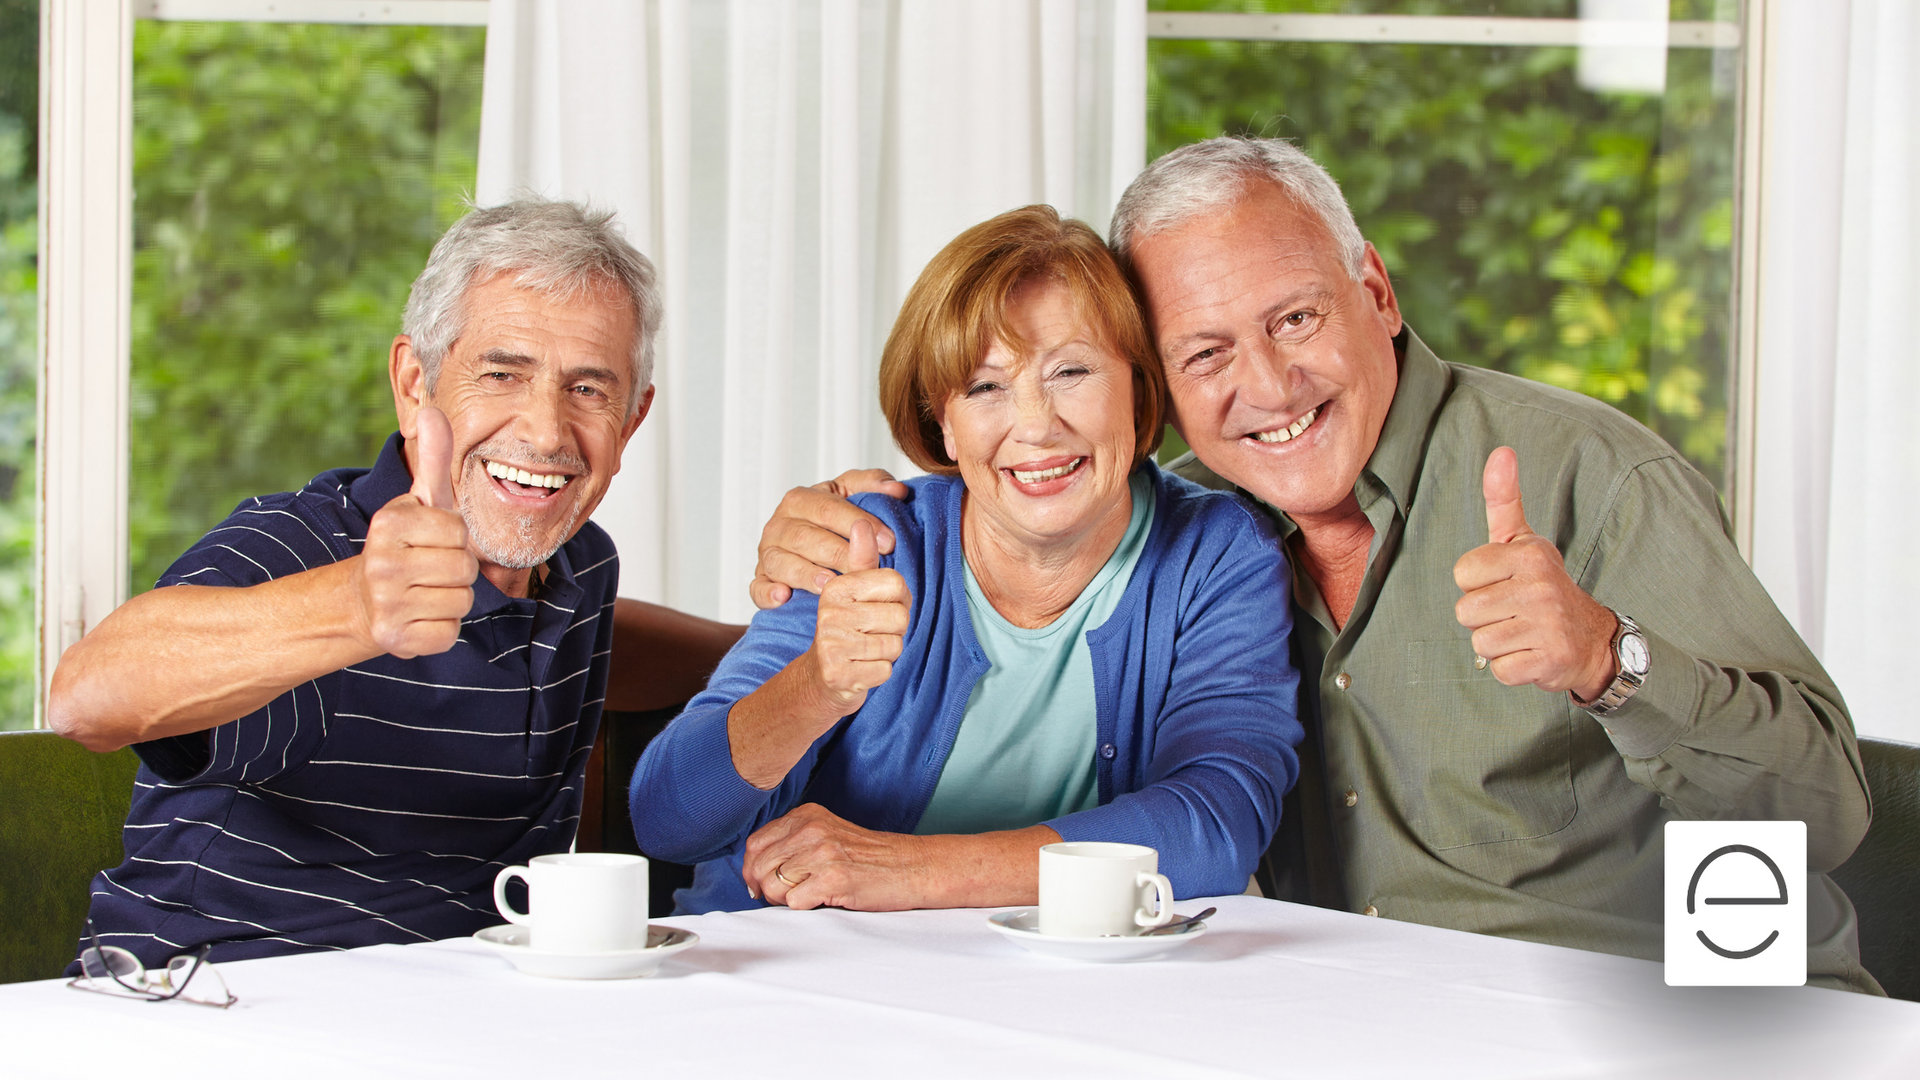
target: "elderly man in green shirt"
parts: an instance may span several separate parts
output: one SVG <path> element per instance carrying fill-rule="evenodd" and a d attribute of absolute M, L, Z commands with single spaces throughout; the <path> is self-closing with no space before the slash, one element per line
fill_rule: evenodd
<path fill-rule="evenodd" d="M 1115 212 L 1111 241 L 1142 287 L 1171 392 L 1176 426 L 1194 452 L 1171 467 L 1192 480 L 1236 489 L 1271 510 L 1285 533 L 1294 571 L 1295 645 L 1308 730 L 1302 779 L 1269 859 L 1269 893 L 1366 914 L 1659 960 L 1662 955 L 1663 824 L 1670 819 L 1803 820 L 1808 831 L 1810 982 L 1878 992 L 1858 961 L 1852 905 L 1828 877 L 1864 837 L 1870 808 L 1851 722 L 1838 691 L 1737 553 L 1713 486 L 1656 435 L 1603 403 L 1508 375 L 1440 361 L 1404 324 L 1383 262 L 1361 235 L 1333 179 L 1304 153 L 1279 140 L 1215 139 L 1168 153 L 1132 183 Z M 879 474 L 855 474 L 790 494 L 765 534 L 754 600 L 768 607 L 841 565 L 855 510 L 837 496 L 883 481 Z"/>

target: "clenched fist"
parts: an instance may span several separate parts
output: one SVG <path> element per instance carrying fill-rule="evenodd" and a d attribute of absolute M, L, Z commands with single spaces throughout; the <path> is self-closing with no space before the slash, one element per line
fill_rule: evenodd
<path fill-rule="evenodd" d="M 460 621 L 472 607 L 478 562 L 467 546 L 467 529 L 457 510 L 451 483 L 452 434 L 448 420 L 439 409 L 425 405 L 418 414 L 416 469 L 412 491 L 391 501 L 373 516 L 355 574 L 365 631 L 371 646 L 402 659 L 448 651 L 458 639 Z"/>

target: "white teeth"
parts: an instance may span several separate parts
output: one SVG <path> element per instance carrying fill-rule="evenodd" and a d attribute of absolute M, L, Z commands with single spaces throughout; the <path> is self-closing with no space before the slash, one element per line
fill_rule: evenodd
<path fill-rule="evenodd" d="M 554 489 L 564 487 L 570 478 L 562 474 L 536 474 L 491 461 L 486 461 L 486 470 L 489 475 L 500 479 L 511 480 L 524 486 L 543 487 Z"/>
<path fill-rule="evenodd" d="M 1012 471 L 1016 479 L 1023 483 L 1037 483 L 1061 477 L 1075 470 L 1084 462 L 1086 458 L 1077 458 L 1067 464 L 1052 469 L 1030 472 L 1016 469 Z"/>
<path fill-rule="evenodd" d="M 1316 407 L 1286 427 L 1267 432 L 1255 432 L 1252 437 L 1256 440 L 1267 443 L 1284 443 L 1299 435 L 1311 425 L 1317 417 L 1318 409 Z"/>

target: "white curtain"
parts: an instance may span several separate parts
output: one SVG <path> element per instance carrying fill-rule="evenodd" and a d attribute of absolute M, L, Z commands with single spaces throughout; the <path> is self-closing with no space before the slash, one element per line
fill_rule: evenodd
<path fill-rule="evenodd" d="M 1754 556 L 1756 571 L 1837 680 L 1861 733 L 1920 743 L 1920 707 L 1907 683 L 1920 637 L 1912 631 L 1920 616 L 1920 432 L 1920 360 L 1909 325 L 1920 300 L 1920 69 L 1920 9 L 1906 0 L 1853 0 L 1822 5 L 1774 5 L 1775 113 L 1765 153 Z"/>
<path fill-rule="evenodd" d="M 905 291 L 929 258 L 962 229 L 1009 208 L 1043 201 L 1104 231 L 1114 201 L 1145 160 L 1145 11 L 1141 0 L 493 0 L 488 37 L 476 199 L 487 206 L 522 188 L 611 207 L 661 272 L 667 315 L 655 378 L 659 395 L 597 517 L 622 552 L 622 593 L 733 621 L 752 613 L 746 592 L 761 526 L 787 488 L 869 465 L 911 471 L 891 441 L 876 402 L 877 356 Z"/>

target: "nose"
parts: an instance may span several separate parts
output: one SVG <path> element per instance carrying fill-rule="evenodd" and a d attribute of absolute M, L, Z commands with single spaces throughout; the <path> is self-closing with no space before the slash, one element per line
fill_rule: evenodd
<path fill-rule="evenodd" d="M 1024 378 L 1016 380 L 1014 387 L 1015 416 L 1011 432 L 1012 436 L 1021 443 L 1033 446 L 1044 446 L 1054 441 L 1057 433 L 1058 415 L 1052 396 L 1040 384 L 1038 379 Z"/>
<path fill-rule="evenodd" d="M 519 403 L 514 429 L 516 436 L 536 452 L 543 454 L 554 453 L 565 448 L 567 437 L 566 411 L 567 405 L 564 387 L 543 381 L 535 384 L 533 392 L 525 395 Z"/>
<path fill-rule="evenodd" d="M 1233 384 L 1238 397 L 1246 404 L 1263 409 L 1276 410 L 1284 409 L 1291 398 L 1291 386 L 1296 380 L 1293 365 L 1285 351 L 1275 346 L 1271 339 L 1262 336 L 1251 339 L 1242 352 L 1245 363 L 1235 365 Z"/>

